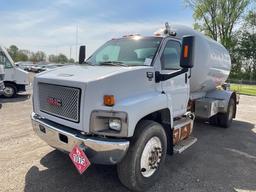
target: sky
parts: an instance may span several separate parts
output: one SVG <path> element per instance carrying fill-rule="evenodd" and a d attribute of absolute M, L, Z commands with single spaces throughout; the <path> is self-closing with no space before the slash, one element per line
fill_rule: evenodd
<path fill-rule="evenodd" d="M 46 0 L 42 1 L 30 0 L 0 0 L 0 44 L 7 47 L 13 44 L 17 45 L 19 49 L 27 49 L 33 51 L 41 50 L 48 54 L 56 54 L 63 53 L 68 57 L 76 58 L 77 53 L 76 45 L 87 45 L 87 56 L 109 39 L 120 37 L 124 35 L 132 34 L 151 35 L 158 29 L 164 26 L 164 24 L 167 20 L 170 24 L 181 24 L 189 26 L 193 24 L 192 10 L 186 7 L 183 0 L 164 0 L 160 1 L 152 0 L 130 0 L 128 1 L 118 0 Z M 77 35 L 77 42 L 76 41 L 76 33 Z"/>

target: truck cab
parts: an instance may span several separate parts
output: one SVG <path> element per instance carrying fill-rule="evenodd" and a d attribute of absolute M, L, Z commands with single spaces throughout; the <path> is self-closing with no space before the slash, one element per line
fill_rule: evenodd
<path fill-rule="evenodd" d="M 80 46 L 79 65 L 72 65 L 41 73 L 35 77 L 33 87 L 33 104 L 32 121 L 33 129 L 39 137 L 51 146 L 61 151 L 70 153 L 70 157 L 78 169 L 91 163 L 102 164 L 117 164 L 118 177 L 123 185 L 132 190 L 139 191 L 144 191 L 157 181 L 163 168 L 166 155 L 179 154 L 194 144 L 197 140 L 192 134 L 195 116 L 198 112 L 195 108 L 204 114 L 209 112 L 209 116 L 215 116 L 226 122 L 234 117 L 234 106 L 230 107 L 228 103 L 232 97 L 232 93 L 221 91 L 222 95 L 215 89 L 210 91 L 211 95 L 207 91 L 200 89 L 205 92 L 199 97 L 191 96 L 190 83 L 193 72 L 195 52 L 198 45 L 194 35 L 189 35 L 191 31 L 181 36 L 171 31 L 167 23 L 160 35 L 156 34 L 152 36 L 131 35 L 110 40 L 104 44 L 85 60 L 85 46 Z M 212 84 L 209 77 L 206 82 Z M 218 72 L 219 80 L 222 74 Z M 200 50 L 195 53 L 200 55 Z M 213 111 L 211 106 L 215 107 Z M 198 103 L 198 107 L 194 105 Z"/>
<path fill-rule="evenodd" d="M 4 96 L 9 98 L 11 97 L 15 97 L 17 93 L 26 91 L 26 85 L 30 84 L 29 83 L 29 79 L 28 72 L 25 71 L 16 66 L 15 66 L 14 62 L 7 51 L 4 47 L 0 46 L 0 65 L 4 66 L 5 73 L 4 82 L 5 87 L 3 93 Z"/>

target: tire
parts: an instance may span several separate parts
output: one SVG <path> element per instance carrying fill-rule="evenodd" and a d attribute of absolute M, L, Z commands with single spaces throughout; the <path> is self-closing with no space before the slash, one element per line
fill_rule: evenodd
<path fill-rule="evenodd" d="M 4 93 L 3 91 L 3 93 L 4 97 L 9 98 L 15 97 L 17 93 L 17 90 L 15 85 L 9 83 L 5 83 Z"/>
<path fill-rule="evenodd" d="M 226 128 L 230 127 L 230 126 L 232 123 L 235 110 L 235 105 L 236 105 L 234 100 L 235 99 L 231 98 L 228 105 L 228 109 L 226 113 L 219 113 L 218 115 L 219 125 L 224 128 Z"/>
<path fill-rule="evenodd" d="M 131 190 L 136 191 L 144 191 L 153 185 L 159 179 L 162 168 L 163 168 L 167 150 L 167 139 L 166 134 L 164 128 L 160 124 L 153 121 L 147 120 L 142 120 L 136 127 L 135 134 L 131 141 L 130 146 L 126 155 L 122 161 L 117 165 L 118 176 L 122 184 Z M 144 161 L 142 159 L 148 159 Z M 160 145 L 162 147 L 157 147 Z M 148 164 L 151 162 L 151 165 Z"/>
<path fill-rule="evenodd" d="M 218 114 L 215 115 L 209 118 L 209 124 L 211 125 L 215 125 L 213 126 L 219 125 L 219 123 Z"/>

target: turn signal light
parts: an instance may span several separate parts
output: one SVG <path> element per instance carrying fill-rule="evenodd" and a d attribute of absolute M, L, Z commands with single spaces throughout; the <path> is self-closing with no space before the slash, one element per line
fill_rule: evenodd
<path fill-rule="evenodd" d="M 104 105 L 109 106 L 114 106 L 115 102 L 115 99 L 113 95 L 104 95 Z"/>
<path fill-rule="evenodd" d="M 184 58 L 188 58 L 188 49 L 189 49 L 188 45 L 185 45 L 184 48 Z"/>

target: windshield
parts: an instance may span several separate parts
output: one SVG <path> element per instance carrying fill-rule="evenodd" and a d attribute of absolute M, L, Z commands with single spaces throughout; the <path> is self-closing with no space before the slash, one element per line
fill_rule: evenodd
<path fill-rule="evenodd" d="M 157 51 L 162 39 L 161 37 L 146 37 L 134 36 L 136 37 L 127 38 L 115 39 L 111 40 L 106 43 L 95 52 L 92 56 L 88 58 L 86 62 L 90 64 L 96 65 L 111 64 L 124 64 L 128 66 L 147 65 L 151 65 L 152 60 L 154 57 Z"/>

